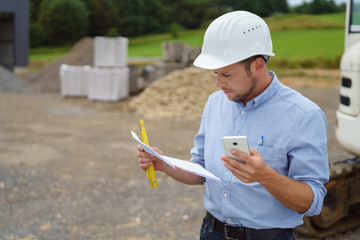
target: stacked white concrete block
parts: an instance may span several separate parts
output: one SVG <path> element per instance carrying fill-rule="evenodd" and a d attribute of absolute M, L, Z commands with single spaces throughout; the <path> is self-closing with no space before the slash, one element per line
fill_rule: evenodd
<path fill-rule="evenodd" d="M 113 38 L 99 37 L 95 37 L 94 50 L 94 67 L 90 71 L 89 93 L 88 98 L 92 100 L 115 101 L 125 98 L 129 95 L 129 69 L 127 66 L 127 59 L 128 39 L 123 37 Z"/>
<path fill-rule="evenodd" d="M 87 96 L 90 100 L 113 101 L 120 100 L 129 96 L 129 69 L 127 66 L 127 59 L 128 39 L 123 37 L 114 38 L 100 37 L 95 37 L 94 46 L 94 67 L 84 66 L 75 66 L 63 65 L 60 67 L 61 89 L 61 94 L 65 96 Z"/>
<path fill-rule="evenodd" d="M 64 64 L 63 63 L 60 67 L 60 76 L 61 94 L 64 96 L 80 96 L 78 97 L 87 96 L 88 94 L 90 71 L 91 67 L 89 66 L 72 66 Z"/>
<path fill-rule="evenodd" d="M 91 100 L 116 101 L 125 98 L 129 95 L 129 68 L 125 67 L 119 68 L 103 68 L 95 67 L 90 69 L 89 89 L 88 98 Z"/>
<path fill-rule="evenodd" d="M 94 67 L 127 67 L 128 47 L 128 39 L 123 37 L 112 38 L 104 37 L 95 37 L 94 48 Z"/>

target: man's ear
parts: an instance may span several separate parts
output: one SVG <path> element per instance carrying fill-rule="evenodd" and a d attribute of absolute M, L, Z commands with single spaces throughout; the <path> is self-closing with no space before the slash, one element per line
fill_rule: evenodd
<path fill-rule="evenodd" d="M 257 57 L 254 61 L 254 63 L 256 71 L 261 70 L 264 68 L 265 64 L 264 59 L 260 57 Z"/>

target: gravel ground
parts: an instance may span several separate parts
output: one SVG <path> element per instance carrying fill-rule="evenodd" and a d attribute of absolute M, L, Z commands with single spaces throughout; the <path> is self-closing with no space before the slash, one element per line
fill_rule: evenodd
<path fill-rule="evenodd" d="M 136 142 L 131 138 L 130 130 L 138 132 L 138 116 L 124 110 L 126 102 L 113 104 L 90 102 L 85 99 L 73 99 L 63 98 L 57 93 L 22 92 L 1 90 L 0 96 L 0 239 L 12 240 L 55 239 L 198 239 L 198 233 L 205 211 L 202 204 L 203 186 L 188 186 L 177 183 L 164 174 L 157 173 L 159 188 L 149 189 L 145 173 L 138 169 L 136 154 Z M 184 159 L 189 157 L 189 151 L 192 146 L 192 140 L 198 129 L 199 120 L 145 119 L 150 144 L 161 148 L 166 155 Z M 324 89 L 310 88 L 298 89 L 305 95 L 317 102 L 323 109 L 329 120 L 329 157 L 335 159 L 346 153 L 337 143 L 334 137 L 335 111 L 338 99 L 338 87 Z M 330 239 L 348 240 L 360 239 L 360 229 Z"/>

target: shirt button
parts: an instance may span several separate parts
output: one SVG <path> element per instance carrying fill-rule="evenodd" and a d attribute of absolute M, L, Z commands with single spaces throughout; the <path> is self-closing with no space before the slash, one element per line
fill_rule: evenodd
<path fill-rule="evenodd" d="M 226 193 L 224 193 L 224 197 L 227 198 L 228 196 L 228 194 Z"/>
<path fill-rule="evenodd" d="M 229 222 L 231 222 L 231 219 L 229 218 L 226 220 Z"/>
<path fill-rule="evenodd" d="M 245 110 L 241 110 L 243 111 L 240 113 L 245 114 Z"/>
<path fill-rule="evenodd" d="M 255 104 L 254 106 L 257 107 L 259 105 Z"/>

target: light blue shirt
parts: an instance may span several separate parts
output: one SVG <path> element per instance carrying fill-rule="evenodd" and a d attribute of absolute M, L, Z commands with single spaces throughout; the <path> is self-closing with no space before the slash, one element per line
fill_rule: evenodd
<path fill-rule="evenodd" d="M 292 228 L 302 224 L 303 215 L 284 206 L 274 197 L 258 182 L 250 183 L 244 183 L 237 179 L 229 170 L 225 168 L 220 158 L 224 153 L 222 141 L 222 136 L 231 136 L 244 135 L 248 137 L 249 146 L 255 149 L 260 138 L 264 136 L 263 145 L 257 149 L 267 164 L 279 173 L 295 180 L 306 182 L 311 188 L 313 192 L 313 202 L 305 214 L 309 216 L 319 214 L 322 208 L 324 198 L 326 194 L 326 190 L 323 184 L 327 182 L 329 178 L 326 129 L 327 123 L 325 116 L 317 105 L 294 90 L 282 85 L 275 74 L 269 71 L 273 78 L 272 82 L 262 94 L 244 105 L 241 101 L 237 102 L 228 100 L 227 96 L 221 91 L 216 92 L 210 96 L 204 110 L 199 131 L 194 140 L 195 144 L 191 151 L 192 161 L 201 165 L 222 180 L 222 182 L 207 180 L 204 201 L 205 208 L 219 220 L 229 224 L 257 229 L 274 228 Z"/>

